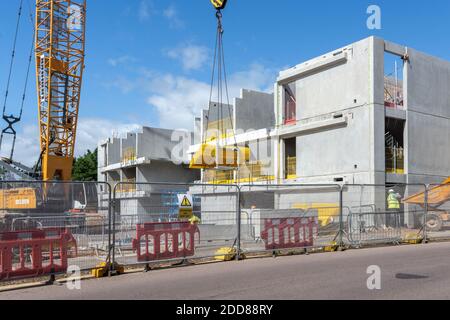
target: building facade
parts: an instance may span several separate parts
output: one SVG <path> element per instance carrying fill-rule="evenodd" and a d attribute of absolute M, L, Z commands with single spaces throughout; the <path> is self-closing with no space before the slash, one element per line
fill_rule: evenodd
<path fill-rule="evenodd" d="M 189 170 L 189 158 L 181 152 L 174 153 L 180 146 L 179 139 L 192 140 L 192 133 L 149 127 L 143 127 L 137 132 L 129 132 L 123 137 L 112 137 L 100 142 L 98 146 L 98 182 L 108 182 L 115 190 L 116 198 L 123 214 L 133 216 L 142 216 L 150 214 L 160 215 L 164 214 L 171 218 L 178 216 L 178 200 L 176 192 L 169 192 L 162 187 L 149 184 L 165 182 L 177 184 L 182 183 L 190 183 L 200 179 L 200 172 L 196 170 Z M 176 185 L 165 187 L 171 189 L 176 189 Z M 152 205 L 159 202 L 159 206 Z"/>
<path fill-rule="evenodd" d="M 243 186 L 242 206 L 244 211 L 258 208 L 262 210 L 281 209 L 318 209 L 319 215 L 335 214 L 339 205 L 339 198 L 336 192 L 318 186 L 315 191 L 299 192 L 297 188 L 289 188 L 288 184 L 352 184 L 379 185 L 383 188 L 372 187 L 363 191 L 357 188 L 347 191 L 344 204 L 349 210 L 367 210 L 386 211 L 387 185 L 440 183 L 450 175 L 450 62 L 423 53 L 413 49 L 374 37 L 369 37 L 280 72 L 274 87 L 272 110 L 261 107 L 261 103 L 252 102 L 243 106 L 235 103 L 234 118 L 236 136 L 228 140 L 229 144 L 237 142 L 240 148 L 249 148 L 251 155 L 235 171 L 203 170 L 202 183 L 231 183 L 260 185 L 273 184 L 288 186 L 282 191 L 269 193 L 255 187 Z M 202 202 L 202 210 L 237 205 L 226 195 L 218 195 Z M 412 213 L 405 216 L 405 223 L 412 225 L 415 219 Z M 398 187 L 402 197 L 416 191 Z M 255 129 L 241 133 L 240 129 L 250 128 Z M 198 149 L 198 145 L 190 148 L 191 153 Z M 259 126 L 260 116 L 265 118 Z"/>
<path fill-rule="evenodd" d="M 203 182 L 217 181 L 240 182 L 239 177 L 247 177 L 246 182 L 270 181 L 280 184 L 289 182 L 310 183 L 386 184 L 393 183 L 439 183 L 449 176 L 450 168 L 450 89 L 450 62 L 374 37 L 370 37 L 280 72 L 274 87 L 273 111 L 267 110 L 267 104 L 249 98 L 250 92 L 244 91 L 242 97 L 236 100 L 233 120 L 237 133 L 235 138 L 240 146 L 250 146 L 252 161 L 246 162 L 254 168 L 259 165 L 258 169 L 240 175 L 218 172 L 203 176 Z M 258 154 L 260 141 L 268 141 L 267 155 Z M 192 145 L 191 153 L 197 149 Z M 251 93 L 256 96 L 262 93 Z"/>
<path fill-rule="evenodd" d="M 211 188 L 203 186 L 190 186 L 189 191 L 194 197 L 201 194 L 200 208 L 203 223 L 235 223 L 236 196 L 223 187 L 219 193 L 216 184 L 240 184 L 242 193 L 241 204 L 243 210 L 303 210 L 316 209 L 325 216 L 335 214 L 339 208 L 339 194 L 335 188 L 327 189 L 318 185 L 378 185 L 383 187 L 364 192 L 358 189 L 347 193 L 344 205 L 349 208 L 374 208 L 378 211 L 386 211 L 386 185 L 438 183 L 448 178 L 450 170 L 450 62 L 423 53 L 376 37 L 369 37 L 279 72 L 272 94 L 242 89 L 239 97 L 220 111 L 214 103 L 196 118 L 193 133 L 185 133 L 186 153 L 182 153 L 180 162 L 173 163 L 173 150 L 179 146 L 179 140 L 170 139 L 174 131 L 145 127 L 138 133 L 129 133 L 126 138 L 111 138 L 99 144 L 99 181 L 116 182 L 129 182 L 130 190 L 119 190 L 126 202 L 121 202 L 121 206 L 136 208 L 136 213 L 147 212 L 153 200 L 161 204 L 159 211 L 164 210 L 166 200 L 157 197 L 158 192 L 139 195 L 144 190 L 135 190 L 134 182 L 166 182 L 211 184 Z M 216 130 L 224 146 L 236 145 L 238 150 L 248 150 L 233 171 L 220 168 L 188 169 L 189 162 L 202 146 L 210 129 Z M 271 193 L 253 186 L 280 185 L 284 188 Z M 300 191 L 291 184 L 317 185 L 316 190 Z M 224 211 L 230 216 L 208 216 L 208 212 L 218 213 Z M 402 197 L 414 191 L 405 189 L 399 190 Z M 408 215 L 406 223 L 411 224 L 414 219 Z"/>

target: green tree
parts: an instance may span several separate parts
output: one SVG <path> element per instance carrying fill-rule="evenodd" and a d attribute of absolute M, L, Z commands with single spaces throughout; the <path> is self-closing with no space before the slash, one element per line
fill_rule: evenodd
<path fill-rule="evenodd" d="M 97 148 L 93 153 L 89 149 L 86 154 L 80 157 L 74 159 L 74 162 L 72 174 L 72 180 L 77 181 L 97 181 Z"/>

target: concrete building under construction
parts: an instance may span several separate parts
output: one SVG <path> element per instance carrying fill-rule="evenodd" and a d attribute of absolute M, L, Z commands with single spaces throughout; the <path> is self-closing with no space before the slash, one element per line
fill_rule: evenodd
<path fill-rule="evenodd" d="M 427 183 L 439 183 L 447 177 L 450 170 L 449 156 L 450 142 L 450 62 L 425 54 L 413 49 L 374 37 L 369 37 L 280 72 L 275 84 L 272 109 L 265 104 L 257 103 L 245 105 L 245 112 L 239 113 L 239 106 L 236 101 L 233 121 L 237 134 L 233 137 L 227 137 L 229 144 L 237 143 L 241 148 L 248 148 L 251 155 L 235 170 L 203 170 L 202 182 L 217 184 L 231 183 L 260 185 L 273 184 L 368 184 L 377 185 Z M 304 208 L 312 205 L 338 208 L 339 200 L 335 192 L 321 192 L 302 194 L 290 191 L 268 194 L 248 186 L 241 189 L 250 191 L 243 197 L 243 208 L 264 208 L 281 209 Z M 378 208 L 385 208 L 386 194 L 383 188 L 382 192 L 368 192 L 361 203 L 362 192 L 355 193 L 356 200 L 349 195 L 346 200 L 349 207 L 356 203 L 374 205 Z M 216 210 L 225 204 L 234 206 L 233 197 L 226 195 L 217 195 L 202 201 L 202 211 Z M 254 130 L 246 131 L 246 119 L 251 121 Z M 190 149 L 192 155 L 201 147 L 193 144 Z M 262 125 L 258 126 L 260 116 Z M 272 124 L 266 125 L 272 119 Z"/>
<path fill-rule="evenodd" d="M 427 183 L 439 183 L 447 177 L 450 170 L 449 156 L 450 142 L 450 62 L 425 54 L 413 49 L 374 37 L 369 37 L 280 72 L 274 85 L 274 94 L 245 90 L 226 108 L 227 112 L 214 112 L 214 104 L 195 119 L 194 131 L 186 137 L 190 145 L 181 164 L 171 163 L 171 151 L 177 143 L 170 140 L 171 131 L 144 127 L 139 134 L 128 134 L 125 139 L 112 138 L 99 144 L 99 181 L 174 182 L 194 182 L 207 184 L 274 185 L 286 185 L 286 193 L 265 193 L 249 186 L 243 186 L 242 208 L 290 209 L 307 207 L 313 205 L 337 209 L 339 200 L 335 190 L 302 195 L 289 189 L 289 184 L 368 184 L 377 185 Z M 201 170 L 189 170 L 187 164 L 203 145 L 207 129 L 215 129 L 228 145 L 235 145 L 248 151 L 237 168 L 223 170 L 219 168 L 205 168 Z M 224 207 L 236 208 L 236 197 L 232 194 L 213 192 L 206 197 L 204 187 L 190 187 L 192 195 L 202 193 L 201 206 L 203 222 L 208 223 L 208 212 L 216 212 Z M 381 208 L 385 206 L 386 195 L 384 191 L 370 193 L 364 201 Z M 223 217 L 223 221 L 234 221 L 231 217 Z M 349 207 L 354 200 L 348 197 Z M 144 210 L 138 202 L 135 207 Z"/>
<path fill-rule="evenodd" d="M 136 132 L 129 132 L 123 137 L 111 137 L 100 142 L 98 146 L 98 182 L 109 182 L 111 186 L 116 188 L 116 196 L 124 213 L 131 214 L 148 214 L 149 202 L 153 201 L 164 202 L 169 212 L 177 213 L 178 205 L 176 196 L 161 200 L 161 192 L 156 192 L 150 187 L 140 187 L 139 183 L 159 182 L 188 183 L 199 179 L 199 172 L 195 170 L 189 170 L 188 166 L 189 160 L 187 156 L 182 157 L 174 155 L 173 151 L 179 142 L 174 139 L 174 130 L 147 127 L 143 127 Z M 192 132 L 182 132 L 187 140 L 192 138 Z"/>
<path fill-rule="evenodd" d="M 233 122 L 238 133 L 230 142 L 236 141 L 241 146 L 250 146 L 251 156 L 245 173 L 216 170 L 203 175 L 203 182 L 258 182 L 337 183 L 370 184 L 401 183 L 436 183 L 446 179 L 450 170 L 449 156 L 450 144 L 450 62 L 374 37 L 370 37 L 305 62 L 279 73 L 274 89 L 273 109 L 269 110 L 267 103 L 238 104 L 247 93 L 236 99 Z M 267 149 L 270 155 L 259 156 L 258 141 L 269 141 Z M 189 152 L 194 153 L 199 147 L 194 145 Z"/>

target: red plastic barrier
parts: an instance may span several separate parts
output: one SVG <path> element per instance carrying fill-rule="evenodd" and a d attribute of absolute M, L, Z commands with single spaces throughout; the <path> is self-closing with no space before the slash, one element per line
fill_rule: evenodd
<path fill-rule="evenodd" d="M 53 273 L 66 272 L 68 267 L 68 256 L 69 248 L 73 246 L 75 250 L 75 256 L 77 253 L 76 241 L 68 229 L 52 228 L 47 229 L 36 229 L 23 231 L 5 232 L 0 232 L 0 280 L 32 276 L 39 276 Z"/>
<path fill-rule="evenodd" d="M 261 236 L 265 243 L 266 250 L 270 250 L 292 248 L 297 248 L 313 246 L 314 240 L 314 236 L 317 232 L 318 224 L 317 218 L 312 217 L 302 218 L 295 217 L 297 218 L 280 218 L 264 219 L 264 229 L 261 233 Z"/>
<path fill-rule="evenodd" d="M 133 251 L 137 251 L 137 261 L 143 262 L 166 259 L 178 258 L 192 256 L 196 253 L 194 245 L 196 233 L 200 234 L 197 225 L 186 222 L 163 222 L 161 223 L 148 223 L 138 224 L 136 228 L 136 238 L 132 241 Z"/>

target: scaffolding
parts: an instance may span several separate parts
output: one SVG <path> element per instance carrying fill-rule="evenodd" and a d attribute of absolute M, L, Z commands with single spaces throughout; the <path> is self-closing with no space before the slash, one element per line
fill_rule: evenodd
<path fill-rule="evenodd" d="M 397 109 L 403 109 L 404 105 L 403 88 L 403 82 L 400 80 L 389 76 L 385 76 L 384 81 L 384 102 L 386 107 Z"/>
<path fill-rule="evenodd" d="M 286 162 L 286 179 L 295 179 L 297 178 L 296 169 L 297 160 L 296 157 L 287 157 Z"/>
<path fill-rule="evenodd" d="M 403 174 L 405 173 L 404 166 L 404 149 L 401 147 L 394 147 L 396 146 L 392 147 L 386 148 L 385 157 L 386 160 L 385 165 L 386 169 L 386 173 L 397 174 Z"/>

